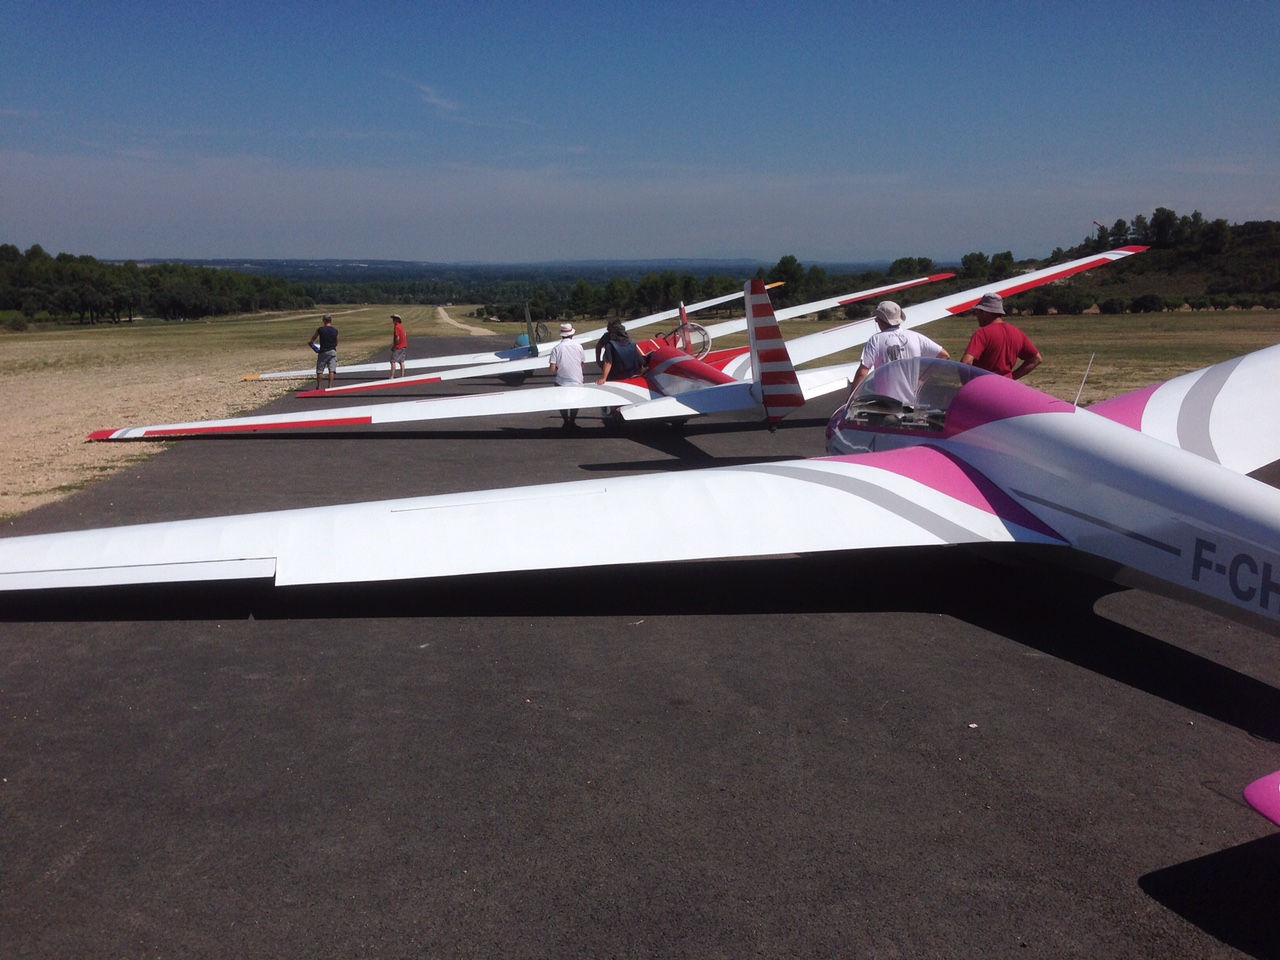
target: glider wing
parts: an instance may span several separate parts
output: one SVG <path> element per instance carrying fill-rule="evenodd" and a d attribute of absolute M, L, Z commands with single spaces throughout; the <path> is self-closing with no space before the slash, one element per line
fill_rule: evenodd
<path fill-rule="evenodd" d="M 853 549 L 981 542 L 1059 542 L 999 490 L 937 451 L 914 451 L 916 467 L 905 473 L 896 454 L 779 462 L 304 509 L 0 539 L 0 591 L 234 579 L 270 579 L 277 585 L 390 581 L 495 572 L 738 557 L 757 557 Z M 564 537 L 563 507 L 579 515 L 643 515 L 663 502 L 699 502 L 698 536 L 600 537 L 592 525 L 580 526 L 581 536 Z M 362 536 L 345 539 L 343 550 L 316 550 L 315 544 L 352 529 Z M 422 543 L 450 543 L 449 550 L 423 550 Z M 927 459 L 937 480 L 919 479 Z"/>
<path fill-rule="evenodd" d="M 1280 344 L 1178 377 L 1164 383 L 1092 405 L 1089 410 L 1218 463 L 1238 473 L 1249 473 L 1280 458 L 1280 394 L 1275 387 L 1280 381 Z"/>
<path fill-rule="evenodd" d="M 913 328 L 942 318 L 966 313 L 987 293 L 996 293 L 1006 297 L 1084 272 L 1144 251 L 1147 247 L 1134 246 L 1120 248 L 972 288 L 929 301 L 904 308 L 903 328 Z M 798 365 L 861 345 L 877 330 L 874 319 L 869 318 L 794 339 L 787 344 L 793 361 Z M 732 369 L 726 369 L 731 375 L 743 377 L 746 373 Z"/>

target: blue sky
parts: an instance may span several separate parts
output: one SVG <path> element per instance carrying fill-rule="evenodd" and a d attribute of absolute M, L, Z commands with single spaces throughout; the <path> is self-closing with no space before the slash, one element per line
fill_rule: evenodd
<path fill-rule="evenodd" d="M 1280 4 L 1265 2 L 886 3 L 506 2 L 36 2 L 5 0 L 0 5 L 0 241 L 99 257 L 310 257 L 502 262 L 594 258 L 749 257 L 770 262 L 791 253 L 805 263 L 925 256 L 944 261 L 974 250 L 1038 257 L 1084 238 L 1095 219 L 1107 224 L 1164 207 L 1237 221 L 1280 218 Z"/>

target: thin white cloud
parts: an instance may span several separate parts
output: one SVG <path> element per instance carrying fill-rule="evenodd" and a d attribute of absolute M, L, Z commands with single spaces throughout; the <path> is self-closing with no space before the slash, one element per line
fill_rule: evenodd
<path fill-rule="evenodd" d="M 450 113 L 454 113 L 459 110 L 459 104 L 442 96 L 432 87 L 419 83 L 413 83 L 414 87 L 418 90 L 423 102 Z"/>

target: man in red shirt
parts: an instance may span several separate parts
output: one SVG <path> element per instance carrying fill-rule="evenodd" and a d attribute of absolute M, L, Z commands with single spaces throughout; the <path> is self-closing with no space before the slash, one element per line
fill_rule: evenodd
<path fill-rule="evenodd" d="M 974 365 L 1012 379 L 1020 379 L 1041 364 L 1043 358 L 1034 344 L 1024 332 L 1004 319 L 1005 313 L 1002 297 L 997 294 L 985 294 L 974 308 L 979 327 L 973 335 L 961 359 L 963 363 Z"/>
<path fill-rule="evenodd" d="M 407 335 L 404 329 L 402 319 L 399 315 L 391 315 L 393 323 L 390 378 L 394 379 L 396 375 L 396 367 L 399 366 L 399 377 L 405 377 L 405 362 L 407 350 Z"/>

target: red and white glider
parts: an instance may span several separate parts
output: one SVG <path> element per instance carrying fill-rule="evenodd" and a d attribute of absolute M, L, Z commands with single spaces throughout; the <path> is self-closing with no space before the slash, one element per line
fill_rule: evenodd
<path fill-rule="evenodd" d="M 859 362 L 794 370 L 795 384 L 788 388 L 792 399 L 785 405 L 767 389 L 776 374 L 768 365 L 782 339 L 770 333 L 765 341 L 753 334 L 750 346 L 713 352 L 700 361 L 667 344 L 649 353 L 647 370 L 643 376 L 599 385 L 551 386 L 465 396 L 415 399 L 379 404 L 226 419 L 101 430 L 90 435 L 90 440 L 119 441 L 270 431 L 324 429 L 574 409 L 616 408 L 622 420 L 682 420 L 701 415 L 756 410 L 771 424 L 798 406 L 817 397 L 845 390 Z M 1008 296 L 1103 265 L 1142 251 L 1144 247 L 1126 247 L 991 283 L 906 308 L 903 327 L 912 327 L 968 311 L 987 292 Z M 877 328 L 871 318 L 800 337 L 785 344 L 792 365 L 798 365 L 862 345 Z M 749 294 L 748 323 L 753 322 L 752 303 L 756 305 L 755 323 L 777 323 L 770 306 L 766 317 L 758 313 L 769 300 L 761 282 L 752 281 L 760 289 Z M 765 378 L 758 379 L 763 355 Z"/>
<path fill-rule="evenodd" d="M 302 391 L 296 395 L 300 398 L 328 397 L 360 393 L 373 393 L 391 389 L 398 392 L 409 386 L 480 377 L 500 377 L 546 370 L 551 344 L 545 344 L 539 355 L 521 357 L 496 364 L 487 363 L 430 372 L 413 376 L 336 386 L 328 389 Z M 779 321 L 801 317 L 954 277 L 953 273 L 942 273 L 894 283 L 780 309 L 775 313 Z M 692 308 L 678 308 L 681 323 L 671 333 L 636 343 L 642 354 L 647 355 L 663 346 L 674 346 L 686 353 L 690 353 L 687 314 Z M 699 328 L 709 342 L 746 330 L 749 323 L 744 316 Z M 598 340 L 603 331 L 598 330 L 576 338 L 580 343 L 589 344 Z M 628 330 L 651 324 L 652 320 L 624 323 Z M 771 289 L 779 284 L 767 284 L 766 288 Z"/>

